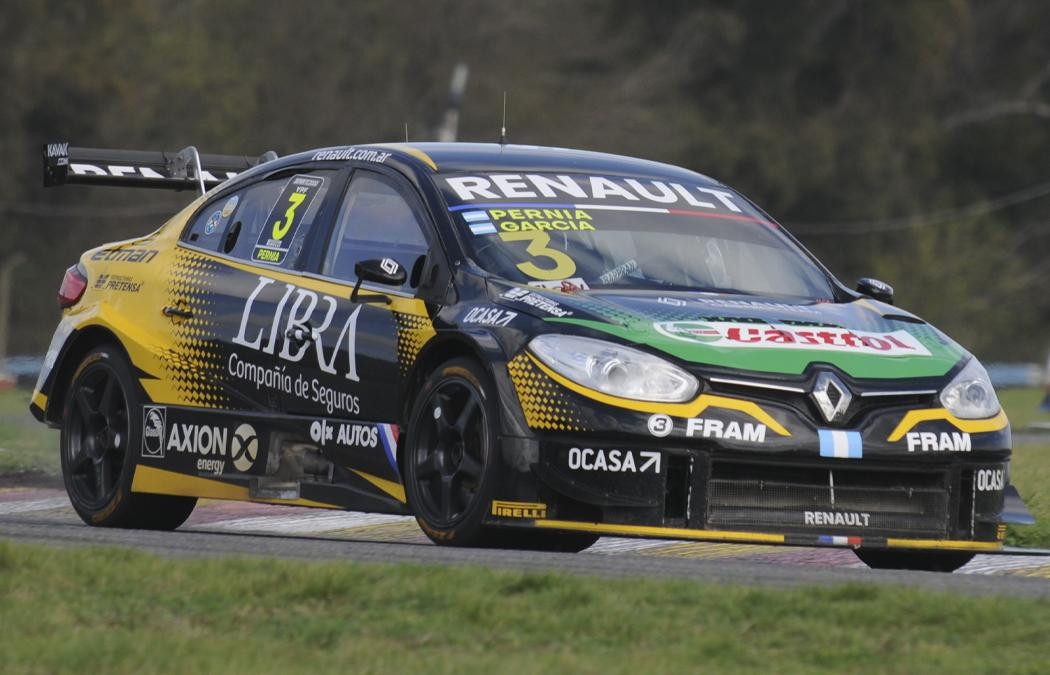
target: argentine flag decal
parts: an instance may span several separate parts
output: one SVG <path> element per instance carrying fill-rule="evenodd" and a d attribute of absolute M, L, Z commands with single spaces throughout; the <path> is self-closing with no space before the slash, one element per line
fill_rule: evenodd
<path fill-rule="evenodd" d="M 828 429 L 818 429 L 820 449 L 820 456 L 824 457 L 845 458 L 862 458 L 863 454 L 861 434 L 857 431 L 834 430 Z"/>
<path fill-rule="evenodd" d="M 471 231 L 474 235 L 489 234 L 493 234 L 497 232 L 496 228 L 490 220 L 486 211 L 468 211 L 461 213 Z"/>

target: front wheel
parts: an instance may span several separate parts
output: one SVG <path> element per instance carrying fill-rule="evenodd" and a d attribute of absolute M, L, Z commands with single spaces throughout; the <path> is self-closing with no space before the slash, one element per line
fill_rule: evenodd
<path fill-rule="evenodd" d="M 858 558 L 873 569 L 914 570 L 922 571 L 953 572 L 967 564 L 974 557 L 975 553 L 956 551 L 897 551 L 877 549 L 865 549 L 861 548 L 854 551 Z"/>
<path fill-rule="evenodd" d="M 106 346 L 92 350 L 80 364 L 70 384 L 64 404 L 61 434 L 61 464 L 65 486 L 73 508 L 85 523 L 95 526 L 155 529 L 175 529 L 187 519 L 196 504 L 196 498 L 132 493 L 130 488 L 136 462 L 135 449 L 141 447 L 142 421 L 142 402 L 128 364 L 119 350 Z"/>
<path fill-rule="evenodd" d="M 458 358 L 444 363 L 428 377 L 417 398 L 410 417 L 408 438 L 404 458 L 406 496 L 424 533 L 436 544 L 458 546 L 489 546 L 497 544 L 498 533 L 483 525 L 486 507 L 490 502 L 498 477 L 499 460 L 496 441 L 497 411 L 489 375 L 473 360 Z"/>

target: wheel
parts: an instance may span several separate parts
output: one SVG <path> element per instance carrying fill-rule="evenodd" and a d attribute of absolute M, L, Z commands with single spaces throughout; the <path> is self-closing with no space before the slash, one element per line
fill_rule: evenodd
<path fill-rule="evenodd" d="M 420 526 L 430 539 L 440 545 L 465 546 L 499 546 L 499 532 L 482 524 L 496 481 L 500 464 L 496 444 L 496 404 L 489 376 L 471 359 L 457 358 L 442 364 L 427 378 L 413 406 L 404 458 L 406 496 Z"/>
<path fill-rule="evenodd" d="M 104 345 L 91 351 L 80 364 L 73 377 L 64 402 L 61 436 L 61 464 L 65 486 L 72 506 L 84 522 L 94 526 L 154 529 L 175 529 L 187 519 L 196 504 L 196 498 L 132 493 L 130 487 L 136 461 L 135 449 L 141 446 L 142 420 L 142 399 L 128 363 L 118 350 Z"/>
<path fill-rule="evenodd" d="M 865 549 L 861 548 L 854 551 L 858 558 L 873 569 L 898 569 L 945 572 L 953 572 L 966 564 L 974 557 L 975 553 L 952 551 L 897 551 L 877 549 Z"/>

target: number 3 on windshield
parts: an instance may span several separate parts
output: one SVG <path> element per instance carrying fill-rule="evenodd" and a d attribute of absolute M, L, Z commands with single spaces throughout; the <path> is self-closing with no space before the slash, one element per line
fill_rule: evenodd
<path fill-rule="evenodd" d="M 554 267 L 549 269 L 538 265 L 530 261 L 516 264 L 518 268 L 525 274 L 535 279 L 548 281 L 565 279 L 575 274 L 577 267 L 573 259 L 564 252 L 549 247 L 550 237 L 545 231 L 527 231 L 523 232 L 504 232 L 499 235 L 504 241 L 529 241 L 526 252 L 534 258 L 546 258 L 554 261 Z"/>

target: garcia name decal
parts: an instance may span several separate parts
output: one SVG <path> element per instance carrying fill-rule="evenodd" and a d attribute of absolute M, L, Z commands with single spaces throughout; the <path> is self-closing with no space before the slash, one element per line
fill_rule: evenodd
<path fill-rule="evenodd" d="M 655 330 L 666 337 L 681 341 L 720 347 L 735 347 L 834 351 L 895 356 L 930 356 L 930 352 L 911 334 L 903 330 L 886 333 L 878 333 L 831 327 L 800 327 L 781 324 L 753 324 L 749 323 L 702 321 L 670 321 L 653 323 Z"/>

